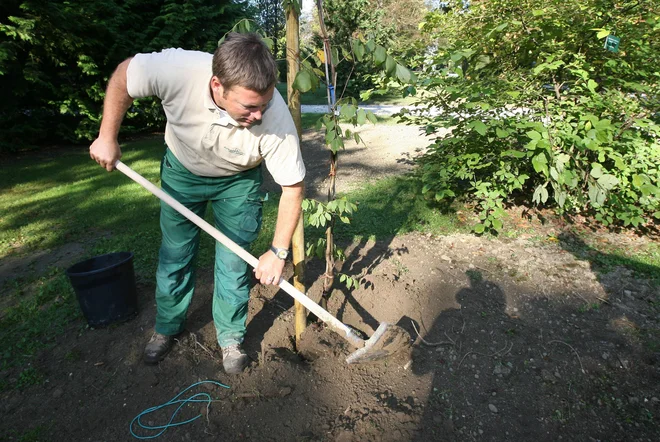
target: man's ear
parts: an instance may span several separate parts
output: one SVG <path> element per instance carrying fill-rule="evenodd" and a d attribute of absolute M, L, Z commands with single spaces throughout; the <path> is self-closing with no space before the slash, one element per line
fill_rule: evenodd
<path fill-rule="evenodd" d="M 211 87 L 214 93 L 218 95 L 219 97 L 223 97 L 224 95 L 224 88 L 221 83 L 217 76 L 213 76 L 211 80 Z"/>

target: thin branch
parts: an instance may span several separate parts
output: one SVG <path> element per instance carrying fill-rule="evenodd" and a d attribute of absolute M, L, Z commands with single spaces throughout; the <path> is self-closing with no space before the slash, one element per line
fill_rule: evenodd
<path fill-rule="evenodd" d="M 575 354 L 577 358 L 581 368 L 581 370 L 585 375 L 586 373 L 586 372 L 582 364 L 581 359 L 578 353 L 575 349 L 575 348 L 565 342 L 557 340 L 555 340 L 548 342 L 548 344 L 557 343 L 558 343 L 562 344 L 570 348 Z"/>
<path fill-rule="evenodd" d="M 463 362 L 468 355 L 473 354 L 489 357 L 499 356 L 503 356 L 509 353 L 513 347 L 513 342 L 509 347 L 509 342 L 505 341 L 504 347 L 500 350 L 490 354 L 486 354 L 474 351 L 470 351 L 465 354 L 461 360 L 457 368 L 460 368 Z"/>
<path fill-rule="evenodd" d="M 433 347 L 437 346 L 446 345 L 455 345 L 455 341 L 453 340 L 445 333 L 445 335 L 449 340 L 450 341 L 430 342 L 426 341 L 420 334 L 415 324 L 411 319 L 411 323 L 416 333 L 419 338 L 425 345 Z"/>

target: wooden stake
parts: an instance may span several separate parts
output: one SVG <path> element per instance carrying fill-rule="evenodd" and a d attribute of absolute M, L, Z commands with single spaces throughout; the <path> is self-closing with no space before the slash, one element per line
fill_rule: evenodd
<path fill-rule="evenodd" d="M 293 84 L 300 67 L 299 28 L 299 11 L 294 7 L 289 7 L 286 13 L 286 48 L 287 70 L 287 94 L 288 106 L 297 129 L 299 139 L 302 140 L 302 130 L 300 96 L 300 92 L 293 89 Z M 292 255 L 294 267 L 294 273 L 293 286 L 305 294 L 304 277 L 305 251 L 303 221 L 302 213 L 292 238 Z M 306 327 L 308 313 L 305 307 L 295 300 L 295 329 L 296 347 L 299 347 L 300 338 Z"/>

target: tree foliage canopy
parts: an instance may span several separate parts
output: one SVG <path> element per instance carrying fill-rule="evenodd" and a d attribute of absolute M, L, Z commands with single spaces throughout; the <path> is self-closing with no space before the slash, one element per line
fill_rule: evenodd
<path fill-rule="evenodd" d="M 105 84 L 116 65 L 124 59 L 139 52 L 157 51 L 167 47 L 180 47 L 196 50 L 213 51 L 219 38 L 237 21 L 249 15 L 247 4 L 228 0 L 72 0 L 65 2 L 53 2 L 45 0 L 4 0 L 0 9 L 0 77 L 4 86 L 0 91 L 0 150 L 11 151 L 31 144 L 89 139 L 95 135 L 99 123 Z M 145 128 L 161 123 L 160 113 L 149 99 L 136 104 L 129 114 L 130 125 Z"/>
<path fill-rule="evenodd" d="M 370 41 L 384 48 L 389 55 L 401 61 L 402 65 L 411 66 L 412 56 L 425 49 L 425 43 L 417 26 L 427 11 L 422 0 L 403 0 L 396 2 L 392 0 L 324 0 L 325 21 L 332 47 L 350 48 L 355 39 Z M 383 78 L 373 67 L 363 63 L 339 63 L 337 67 L 338 77 L 347 81 L 347 84 L 338 84 L 338 89 L 346 89 L 350 95 L 357 97 L 360 90 L 372 88 Z M 322 47 L 321 38 L 317 35 L 315 46 Z"/>

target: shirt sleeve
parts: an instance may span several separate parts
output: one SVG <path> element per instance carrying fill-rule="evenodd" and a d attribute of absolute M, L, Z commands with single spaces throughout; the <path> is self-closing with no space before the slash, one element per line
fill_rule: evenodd
<path fill-rule="evenodd" d="M 270 112 L 268 126 L 272 129 L 266 131 L 262 137 L 261 144 L 261 154 L 264 159 L 266 167 L 276 183 L 282 186 L 294 185 L 304 180 L 306 172 L 300 148 L 300 143 L 295 125 L 288 109 L 281 96 L 276 92 L 270 107 L 266 112 Z"/>
<path fill-rule="evenodd" d="M 160 52 L 138 54 L 133 57 L 127 69 L 127 91 L 132 98 L 140 98 L 150 96 L 156 96 L 165 102 L 173 98 L 184 89 L 189 82 L 192 69 L 202 69 L 210 71 L 210 54 L 188 51 L 179 48 L 175 49 L 166 49 Z M 204 60 L 208 59 L 208 63 L 198 63 L 200 58 Z"/>
<path fill-rule="evenodd" d="M 161 53 L 154 53 L 148 54 L 136 54 L 130 62 L 127 71 L 127 90 L 129 95 L 133 98 L 140 98 L 150 96 L 158 96 L 157 77 L 156 72 Z M 148 68 L 151 65 L 152 69 Z"/>

